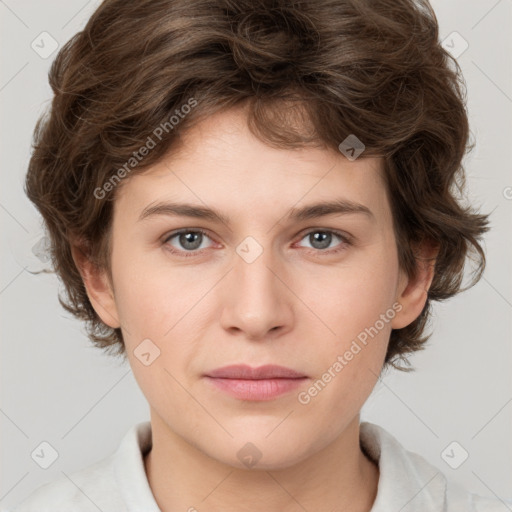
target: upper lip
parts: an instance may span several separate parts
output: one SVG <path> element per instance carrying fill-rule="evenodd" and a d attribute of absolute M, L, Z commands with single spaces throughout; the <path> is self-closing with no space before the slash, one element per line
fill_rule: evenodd
<path fill-rule="evenodd" d="M 249 380 L 256 380 L 276 378 L 303 378 L 307 376 L 292 369 L 281 366 L 273 365 L 266 365 L 254 368 L 247 365 L 230 365 L 210 371 L 205 376 L 216 378 L 244 379 Z"/>

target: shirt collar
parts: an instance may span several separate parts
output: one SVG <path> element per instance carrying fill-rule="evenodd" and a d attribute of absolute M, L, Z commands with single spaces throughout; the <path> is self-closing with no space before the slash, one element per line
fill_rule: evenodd
<path fill-rule="evenodd" d="M 114 471 L 116 482 L 122 498 L 127 508 L 127 512 L 161 512 L 152 493 L 145 471 L 144 462 L 144 456 L 151 449 L 152 443 L 152 438 L 151 425 L 150 421 L 146 421 L 137 424 L 130 429 L 122 440 L 117 452 L 114 463 Z"/>
<path fill-rule="evenodd" d="M 395 437 L 379 425 L 362 421 L 360 425 L 360 443 L 363 449 L 379 466 L 379 479 L 376 499 L 370 512 L 383 512 L 394 511 L 409 512 L 423 510 L 442 512 L 447 510 L 446 496 L 447 482 L 442 472 L 418 454 L 406 450 Z"/>
<path fill-rule="evenodd" d="M 418 454 L 406 450 L 393 435 L 378 425 L 368 422 L 360 422 L 360 440 L 361 446 L 367 455 L 379 465 L 379 479 L 376 499 L 370 512 L 409 512 L 421 510 L 429 510 L 442 512 L 446 510 L 446 479 L 442 473 Z M 147 421 L 135 425 L 127 433 L 121 442 L 114 463 L 114 471 L 118 487 L 129 512 L 160 512 L 148 482 L 144 465 L 144 456 L 151 449 L 152 443 L 151 422 Z"/>

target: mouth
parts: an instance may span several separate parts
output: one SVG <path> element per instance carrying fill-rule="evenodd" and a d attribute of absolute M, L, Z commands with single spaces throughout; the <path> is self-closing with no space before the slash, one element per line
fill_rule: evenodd
<path fill-rule="evenodd" d="M 204 378 L 217 389 L 229 395 L 241 400 L 256 401 L 269 401 L 292 391 L 309 379 L 306 375 L 289 368 L 273 365 L 267 365 L 255 368 L 245 365 L 233 365 L 214 370 L 207 373 Z"/>

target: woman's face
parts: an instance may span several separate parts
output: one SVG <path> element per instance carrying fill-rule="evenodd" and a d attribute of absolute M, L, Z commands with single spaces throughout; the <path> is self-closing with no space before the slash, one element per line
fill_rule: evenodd
<path fill-rule="evenodd" d="M 283 150 L 269 147 L 249 133 L 242 110 L 230 110 L 211 117 L 186 132 L 182 145 L 166 159 L 142 174 L 128 178 L 115 202 L 111 259 L 115 302 L 96 308 L 107 324 L 121 327 L 131 368 L 156 418 L 172 432 L 214 459 L 241 468 L 244 449 L 259 460 L 260 468 L 284 468 L 310 457 L 333 441 L 354 421 L 377 381 L 384 359 L 391 329 L 406 326 L 419 312 L 408 313 L 397 300 L 406 283 L 399 271 L 390 207 L 385 190 L 380 159 L 360 157 L 351 162 L 343 154 L 324 149 Z M 217 368 L 240 364 L 252 366 L 279 365 L 296 371 L 304 378 L 243 382 L 207 377 Z M 223 221 L 210 214 L 174 214 L 170 203 L 219 212 Z M 318 203 L 338 204 L 338 209 L 326 215 Z"/>

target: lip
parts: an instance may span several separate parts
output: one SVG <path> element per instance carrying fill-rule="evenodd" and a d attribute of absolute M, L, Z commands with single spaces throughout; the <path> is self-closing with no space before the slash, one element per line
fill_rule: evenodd
<path fill-rule="evenodd" d="M 269 379 L 286 378 L 288 379 L 303 378 L 307 376 L 292 369 L 286 367 L 274 365 L 266 365 L 254 368 L 250 366 L 241 364 L 243 365 L 233 365 L 227 366 L 210 371 L 205 376 L 216 378 L 237 379 L 252 380 Z"/>
<path fill-rule="evenodd" d="M 273 365 L 267 365 L 255 368 L 245 365 L 233 365 L 217 369 L 209 372 L 205 377 L 210 383 L 218 389 L 240 400 L 257 401 L 266 401 L 274 399 L 295 389 L 309 378 L 303 374 L 289 368 Z"/>

